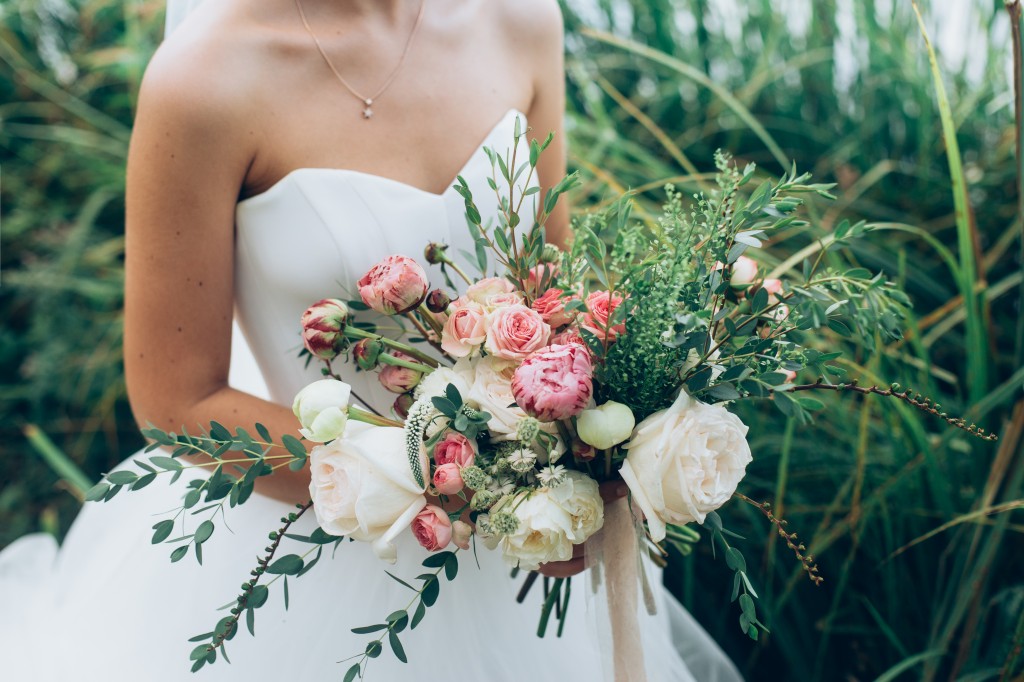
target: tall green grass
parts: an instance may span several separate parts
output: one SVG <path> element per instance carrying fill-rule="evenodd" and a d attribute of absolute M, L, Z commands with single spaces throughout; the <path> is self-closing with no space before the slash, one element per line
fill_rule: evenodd
<path fill-rule="evenodd" d="M 768 405 L 743 408 L 756 458 L 741 491 L 757 500 L 769 500 L 816 556 L 827 582 L 815 589 L 757 509 L 737 502 L 722 510 L 757 576 L 771 635 L 754 644 L 739 631 L 724 572 L 702 546 L 669 576 L 672 588 L 753 680 L 1010 680 L 1024 671 L 1024 615 L 1022 482 L 1023 371 L 1020 366 L 1021 232 L 1012 83 L 1006 77 L 1012 54 L 1003 2 L 977 2 L 964 33 L 982 67 L 976 76 L 931 54 L 909 1 L 748 0 L 729 13 L 712 0 L 600 0 L 566 5 L 572 162 L 586 180 L 574 201 L 585 210 L 628 188 L 639 189 L 637 216 L 650 215 L 667 181 L 697 192 L 707 184 L 713 150 L 723 148 L 774 176 L 792 163 L 838 185 L 838 202 L 812 204 L 810 224 L 777 240 L 766 253 L 765 267 L 784 274 L 821 248 L 841 218 L 865 219 L 878 226 L 871 238 L 827 257 L 836 265 L 855 264 L 884 270 L 913 296 L 916 312 L 902 339 L 874 355 L 838 336 L 826 343 L 847 350 L 848 369 L 864 381 L 909 385 L 1002 436 L 998 445 L 976 442 L 892 403 L 824 394 L 829 409 L 811 426 L 788 423 Z M 0 27 L 0 207 L 2 214 L 0 368 L 0 546 L 31 529 L 66 529 L 77 508 L 74 479 L 94 478 L 140 443 L 126 408 L 119 356 L 124 156 L 138 78 L 161 33 L 160 1 L 82 0 L 80 20 L 42 19 L 33 0 L 3 0 Z M 22 435 L 28 423 L 45 433 L 67 461 Z M 46 45 L 62 46 L 79 75 L 61 82 L 62 63 Z M 927 31 L 944 4 L 921 8 Z M 836 68 L 850 52 L 856 69 Z M 35 452 L 50 454 L 63 478 Z"/>

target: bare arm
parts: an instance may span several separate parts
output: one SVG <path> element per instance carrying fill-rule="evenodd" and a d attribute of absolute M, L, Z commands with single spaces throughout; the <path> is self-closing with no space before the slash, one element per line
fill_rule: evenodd
<path fill-rule="evenodd" d="M 233 297 L 234 211 L 240 187 L 253 156 L 252 136 L 237 108 L 242 99 L 242 86 L 189 67 L 202 56 L 174 54 L 174 48 L 156 55 L 144 79 L 128 160 L 126 196 L 126 290 L 124 355 L 128 394 L 136 420 L 141 426 L 149 422 L 166 430 L 194 429 L 215 420 L 231 427 L 263 423 L 275 438 L 296 431 L 297 423 L 290 410 L 228 387 Z M 259 480 L 257 491 L 290 503 L 308 500 L 308 473 L 283 470 Z"/>
<path fill-rule="evenodd" d="M 538 163 L 538 172 L 542 187 L 553 186 L 565 176 L 567 147 L 564 131 L 565 95 L 563 21 L 557 3 L 545 1 L 538 4 L 538 11 L 531 15 L 531 24 L 525 35 L 533 35 L 534 89 L 534 95 L 528 116 L 532 136 L 542 143 L 549 133 L 554 133 L 553 141 Z M 546 241 L 565 248 L 569 237 L 569 207 L 564 195 L 546 224 Z"/>

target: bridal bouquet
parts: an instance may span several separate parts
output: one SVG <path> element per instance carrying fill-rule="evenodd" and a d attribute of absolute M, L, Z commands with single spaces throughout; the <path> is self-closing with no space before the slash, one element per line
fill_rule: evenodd
<path fill-rule="evenodd" d="M 575 182 L 571 175 L 542 195 L 532 181 L 538 158 L 550 139 L 531 143 L 527 160 L 490 151 L 500 223 L 485 225 L 469 186 L 458 180 L 475 249 L 454 259 L 443 244 L 425 244 L 425 261 L 437 267 L 444 286 L 436 286 L 411 254 L 393 254 L 376 264 L 358 281 L 358 298 L 327 298 L 312 304 L 300 320 L 307 362 L 322 362 L 324 378 L 300 390 L 292 405 L 304 443 L 290 434 L 276 442 L 261 424 L 257 436 L 214 423 L 200 435 L 145 429 L 153 445 L 172 451 L 136 461 L 141 472 L 115 471 L 90 492 L 90 499 L 110 499 L 122 489 L 140 489 L 165 472 L 176 478 L 188 467 L 182 458 L 201 452 L 212 475 L 192 481 L 182 509 L 243 504 L 258 480 L 284 466 L 310 470 L 310 500 L 286 517 L 227 616 L 195 642 L 193 671 L 213 662 L 244 616 L 251 631 L 254 611 L 269 598 L 265 576 L 298 578 L 314 566 L 326 545 L 346 539 L 370 543 L 383 561 L 396 561 L 395 538 L 409 531 L 430 554 L 416 585 L 389 574 L 415 594 L 408 608 L 353 630 L 372 637 L 344 679 L 362 676 L 367 659 L 381 655 L 385 643 L 404 662 L 400 633 L 417 625 L 438 596 L 442 577 L 456 579 L 459 551 L 499 550 L 514 570 L 535 571 L 544 563 L 570 560 L 580 544 L 603 556 L 605 578 L 635 592 L 627 610 L 646 600 L 638 552 L 663 564 L 670 544 L 685 553 L 698 536 L 686 524 L 701 524 L 721 548 L 733 576 L 740 626 L 754 639 L 761 628 L 751 579 L 716 510 L 734 497 L 757 505 L 778 530 L 813 582 L 821 583 L 817 565 L 768 507 L 736 492 L 752 456 L 745 425 L 729 406 L 740 400 L 769 400 L 785 415 L 803 421 L 825 406 L 808 393 L 823 390 L 871 393 L 899 400 L 982 437 L 992 438 L 900 386 L 861 386 L 836 364 L 823 333 L 896 338 L 908 299 L 899 289 L 867 269 L 833 269 L 821 253 L 793 279 L 777 280 L 750 256 L 782 230 L 799 223 L 797 213 L 807 193 L 830 197 L 829 188 L 793 171 L 776 181 L 755 179 L 753 164 L 741 169 L 719 153 L 716 188 L 689 204 L 670 186 L 661 216 L 635 220 L 629 196 L 575 221 L 572 246 L 564 251 L 544 242 L 544 224 L 558 200 Z M 336 367 L 341 363 L 372 373 L 395 398 L 391 416 L 364 409 Z M 193 548 L 198 561 L 215 525 L 207 519 L 190 534 L 172 538 L 173 519 L 155 524 L 153 541 L 176 544 L 170 559 L 178 562 Z M 543 636 L 552 613 L 564 620 L 570 579 L 557 579 L 547 586 L 538 632 Z M 840 224 L 828 248 L 837 248 L 871 230 L 867 224 Z M 288 533 L 291 523 L 312 507 L 320 528 L 308 537 Z M 629 488 L 629 499 L 605 505 L 598 485 L 622 480 Z M 313 545 L 305 556 L 275 554 L 284 536 Z M 624 639 L 630 613 L 612 619 L 613 642 Z M 384 321 L 402 333 L 378 333 Z"/>

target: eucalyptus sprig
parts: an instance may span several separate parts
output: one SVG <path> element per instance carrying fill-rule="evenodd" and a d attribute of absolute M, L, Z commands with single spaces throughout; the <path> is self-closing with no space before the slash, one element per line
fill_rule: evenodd
<path fill-rule="evenodd" d="M 731 601 L 738 601 L 741 611 L 739 622 L 741 630 L 756 642 L 760 631 L 769 632 L 768 628 L 758 619 L 755 601 L 758 596 L 752 585 L 746 572 L 746 562 L 741 552 L 729 544 L 726 536 L 742 539 L 740 536 L 724 528 L 720 517 L 715 511 L 708 513 L 702 526 L 711 534 L 711 545 L 713 554 L 716 540 L 723 546 L 727 566 L 734 572 L 734 577 Z"/>
<path fill-rule="evenodd" d="M 388 576 L 415 594 L 404 608 L 393 612 L 380 623 L 353 628 L 352 632 L 356 634 L 365 634 L 380 633 L 376 638 L 369 641 L 362 653 L 342 659 L 346 661 L 355 658 L 359 659 L 347 669 L 343 682 L 351 682 L 358 677 L 362 678 L 369 660 L 380 656 L 383 650 L 383 642 L 385 638 L 397 659 L 404 663 L 409 662 L 399 636 L 406 628 L 415 629 L 425 615 L 427 609 L 435 604 L 440 592 L 440 575 L 442 571 L 449 582 L 455 579 L 458 573 L 458 550 L 437 552 L 427 557 L 422 563 L 423 567 L 436 569 L 431 573 L 423 573 L 416 577 L 421 583 L 419 589 L 387 571 Z M 414 608 L 411 618 L 408 612 Z"/>

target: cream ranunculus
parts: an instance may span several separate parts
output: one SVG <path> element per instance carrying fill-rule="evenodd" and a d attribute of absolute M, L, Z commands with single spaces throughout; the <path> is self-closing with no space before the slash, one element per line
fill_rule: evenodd
<path fill-rule="evenodd" d="M 569 513 L 572 520 L 572 529 L 569 538 L 573 544 L 580 544 L 604 526 L 604 504 L 596 481 L 581 472 L 569 470 L 563 483 L 550 489 L 548 494 Z"/>
<path fill-rule="evenodd" d="M 519 423 L 527 416 L 524 411 L 515 404 L 511 383 L 518 363 L 489 356 L 475 362 L 475 372 L 467 398 L 491 415 L 488 425 L 488 429 L 494 439 L 514 439 Z"/>
<path fill-rule="evenodd" d="M 422 486 L 416 484 L 406 454 L 404 430 L 396 427 L 375 427 L 360 425 L 352 427 L 345 436 L 329 444 L 314 447 L 310 453 L 311 473 L 310 493 L 318 523 L 326 532 L 373 543 L 373 548 L 379 557 L 393 564 L 398 556 L 392 541 L 407 528 L 427 503 Z M 420 464 L 426 472 L 428 464 L 424 459 Z"/>
<path fill-rule="evenodd" d="M 303 388 L 296 396 L 293 402 L 292 410 L 301 423 L 300 433 L 310 441 L 322 443 L 338 438 L 344 433 L 348 419 L 348 405 L 352 388 L 346 383 L 332 379 L 324 379 L 312 383 Z"/>
<path fill-rule="evenodd" d="M 747 428 L 738 417 L 719 405 L 709 405 L 696 400 L 683 391 L 670 407 L 653 414 L 639 424 L 631 440 L 624 446 L 629 451 L 620 472 L 647 518 L 652 538 L 657 542 L 665 538 L 667 523 L 684 524 L 693 521 L 703 523 L 707 513 L 717 509 L 733 495 L 752 457 L 746 438 Z"/>
<path fill-rule="evenodd" d="M 577 418 L 577 429 L 579 437 L 582 441 L 598 449 L 608 449 L 629 438 L 635 425 L 635 417 L 628 406 L 614 401 L 609 401 L 595 408 L 584 410 Z"/>

